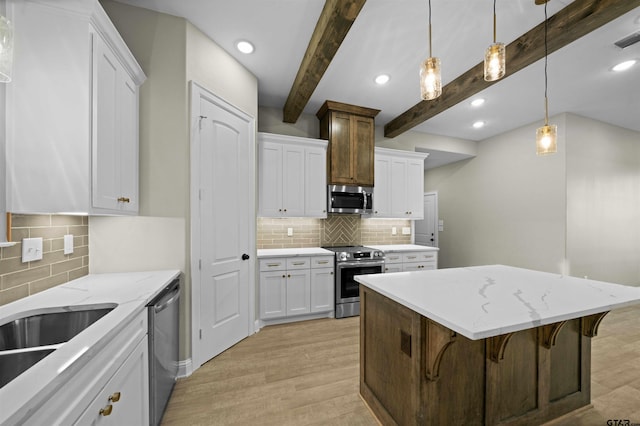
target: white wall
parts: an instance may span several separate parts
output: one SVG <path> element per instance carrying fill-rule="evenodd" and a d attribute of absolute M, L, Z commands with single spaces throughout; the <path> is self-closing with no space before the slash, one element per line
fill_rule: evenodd
<path fill-rule="evenodd" d="M 582 276 L 624 284 L 640 286 L 640 133 L 574 115 L 568 115 L 567 124 L 568 153 L 567 158 L 567 256 L 569 260 L 571 275 Z"/>
<path fill-rule="evenodd" d="M 488 264 L 502 264 L 553 272 L 563 272 L 565 260 L 565 179 L 564 116 L 551 118 L 559 127 L 559 152 L 552 156 L 539 157 L 535 153 L 535 130 L 541 123 L 535 123 L 513 131 L 479 142 L 476 158 L 425 171 L 425 191 L 438 191 L 439 218 L 444 221 L 444 231 L 439 233 L 439 267 L 453 267 Z"/>
<path fill-rule="evenodd" d="M 263 132 L 293 136 L 315 138 L 319 138 L 319 121 L 315 115 L 305 113 L 301 114 L 296 123 L 287 123 L 283 122 L 283 110 L 280 108 L 264 107 L 260 107 L 258 119 L 258 131 Z"/>

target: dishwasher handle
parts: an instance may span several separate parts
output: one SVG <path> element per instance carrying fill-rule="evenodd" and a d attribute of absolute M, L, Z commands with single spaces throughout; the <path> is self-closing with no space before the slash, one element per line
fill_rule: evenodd
<path fill-rule="evenodd" d="M 164 310 L 172 304 L 179 298 L 180 294 L 180 287 L 177 287 L 171 292 L 166 295 L 163 299 L 165 299 L 169 296 L 169 299 L 165 301 L 160 300 L 159 302 L 164 302 L 154 306 L 154 311 L 156 314 Z"/>

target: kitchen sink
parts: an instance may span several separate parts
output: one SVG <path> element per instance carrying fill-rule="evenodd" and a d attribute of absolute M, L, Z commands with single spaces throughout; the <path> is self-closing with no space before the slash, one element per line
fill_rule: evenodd
<path fill-rule="evenodd" d="M 0 326 L 0 351 L 51 345 L 66 342 L 98 320 L 115 308 L 115 304 L 104 305 L 54 308 L 45 312 L 19 318 L 4 324 Z"/>
<path fill-rule="evenodd" d="M 29 314 L 0 325 L 0 388 L 24 372 L 68 341 L 104 316 L 115 308 L 117 304 L 103 304 L 99 305 L 69 306 L 49 309 L 34 314 Z"/>

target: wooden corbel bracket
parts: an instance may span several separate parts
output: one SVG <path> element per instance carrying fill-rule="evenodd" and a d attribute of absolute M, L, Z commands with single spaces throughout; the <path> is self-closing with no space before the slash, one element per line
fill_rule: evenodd
<path fill-rule="evenodd" d="M 609 311 L 605 312 L 599 313 L 583 317 L 582 320 L 582 335 L 589 337 L 596 337 L 598 328 L 602 320 Z"/>
<path fill-rule="evenodd" d="M 456 339 L 457 333 L 437 323 L 427 319 L 425 332 L 426 342 L 425 360 L 426 366 L 426 378 L 430 381 L 434 381 L 438 379 L 441 360 L 446 350 Z"/>
<path fill-rule="evenodd" d="M 494 362 L 499 363 L 504 357 L 504 352 L 508 341 L 514 333 L 508 333 L 497 336 L 491 337 L 487 339 L 487 350 L 489 358 Z"/>
<path fill-rule="evenodd" d="M 566 323 L 566 321 L 563 321 L 555 323 L 546 325 L 542 327 L 543 346 L 548 349 L 555 345 L 557 336 L 562 328 Z"/>

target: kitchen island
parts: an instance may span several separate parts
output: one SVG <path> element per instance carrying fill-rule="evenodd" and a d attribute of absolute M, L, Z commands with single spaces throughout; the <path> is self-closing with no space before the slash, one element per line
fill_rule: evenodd
<path fill-rule="evenodd" d="M 537 424 L 553 419 L 590 403 L 591 338 L 596 335 L 599 323 L 609 310 L 640 303 L 640 288 L 619 285 L 499 265 L 358 276 L 361 303 L 360 330 L 360 390 L 362 397 L 383 424 L 420 425 L 463 424 L 505 424 L 514 425 Z"/>

